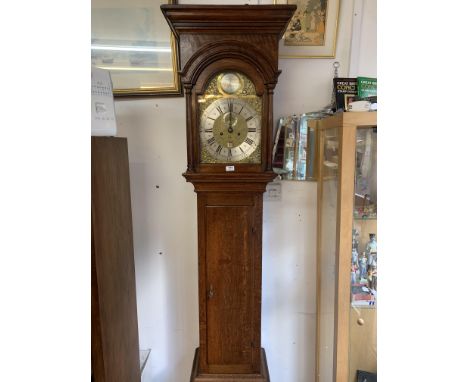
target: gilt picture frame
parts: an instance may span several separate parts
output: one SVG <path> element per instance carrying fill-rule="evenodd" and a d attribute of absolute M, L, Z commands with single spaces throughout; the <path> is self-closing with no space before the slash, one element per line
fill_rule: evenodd
<path fill-rule="evenodd" d="M 338 28 L 340 0 L 275 0 L 273 4 L 293 4 L 297 5 L 297 9 L 288 26 L 279 46 L 279 58 L 334 58 L 336 53 L 336 44 Z"/>
<path fill-rule="evenodd" d="M 118 97 L 139 96 L 182 96 L 182 89 L 178 72 L 179 63 L 178 50 L 178 45 L 160 9 L 161 4 L 175 4 L 176 0 L 92 0 L 91 57 L 92 65 L 109 71 L 112 79 L 114 96 Z"/>

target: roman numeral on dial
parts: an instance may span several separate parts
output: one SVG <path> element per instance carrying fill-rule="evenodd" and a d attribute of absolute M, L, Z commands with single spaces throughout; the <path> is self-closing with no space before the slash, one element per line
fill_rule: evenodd
<path fill-rule="evenodd" d="M 254 141 L 252 139 L 248 138 L 246 138 L 245 141 L 247 143 L 250 145 L 254 144 Z"/>
<path fill-rule="evenodd" d="M 207 140 L 208 144 L 212 145 L 215 141 L 215 139 L 216 138 L 212 137 L 211 138 Z"/>
<path fill-rule="evenodd" d="M 219 154 L 221 153 L 223 147 L 220 145 L 219 145 L 216 150 L 216 153 Z"/>

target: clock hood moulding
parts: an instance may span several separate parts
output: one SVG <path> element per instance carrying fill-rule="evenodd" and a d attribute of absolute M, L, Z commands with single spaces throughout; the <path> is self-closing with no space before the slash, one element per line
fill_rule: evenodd
<path fill-rule="evenodd" d="M 238 182 L 266 183 L 275 177 L 271 167 L 272 134 L 273 126 L 272 98 L 279 74 L 278 65 L 278 45 L 290 20 L 296 9 L 294 5 L 173 5 L 163 4 L 161 10 L 178 41 L 181 79 L 185 90 L 187 113 L 187 172 L 183 175 L 192 183 L 210 182 L 219 184 L 233 182 L 236 177 Z M 261 142 L 261 164 L 236 164 L 235 174 L 220 175 L 226 171 L 222 163 L 207 165 L 201 163 L 201 152 L 198 126 L 200 117 L 197 98 L 204 93 L 213 75 L 225 71 L 232 71 L 242 73 L 251 80 L 255 87 L 256 95 L 262 99 L 261 124 L 262 137 Z"/>
<path fill-rule="evenodd" d="M 249 59 L 262 61 L 258 64 L 268 68 L 267 63 L 276 65 L 268 70 L 273 72 L 267 82 L 276 82 L 279 73 L 278 68 L 278 45 L 295 10 L 296 5 L 178 5 L 162 4 L 161 9 L 180 45 L 180 73 L 185 84 L 193 84 L 194 80 L 192 74 L 198 61 L 206 62 L 206 54 L 213 56 L 211 61 L 215 61 L 221 58 L 239 56 L 240 59 Z M 243 36 L 245 41 L 240 41 L 239 36 Z M 236 32 L 236 36 L 229 37 Z M 228 44 L 231 39 L 232 45 Z"/>
<path fill-rule="evenodd" d="M 233 30 L 244 31 L 249 33 L 276 34 L 279 42 L 285 31 L 289 21 L 296 8 L 296 5 L 180 5 L 162 4 L 161 9 L 176 37 L 179 38 L 181 33 L 210 33 L 214 34 L 225 33 L 232 33 Z"/>

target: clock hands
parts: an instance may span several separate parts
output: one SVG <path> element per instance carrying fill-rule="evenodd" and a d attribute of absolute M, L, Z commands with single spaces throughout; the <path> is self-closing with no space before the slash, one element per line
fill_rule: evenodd
<path fill-rule="evenodd" d="M 228 133 L 232 133 L 233 131 L 232 124 L 232 120 L 233 104 L 234 103 L 230 102 L 228 103 L 229 113 L 229 122 Z"/>
<path fill-rule="evenodd" d="M 236 100 L 232 98 L 222 98 L 212 102 L 207 108 L 204 113 L 202 125 L 204 129 L 203 139 L 210 154 L 216 159 L 223 158 L 229 162 L 234 161 L 238 161 L 244 159 L 253 153 L 257 147 L 260 135 L 256 112 L 248 103 L 242 100 Z"/>
<path fill-rule="evenodd" d="M 232 123 L 232 114 L 233 113 L 229 112 L 229 123 L 228 132 L 231 133 L 233 132 Z"/>

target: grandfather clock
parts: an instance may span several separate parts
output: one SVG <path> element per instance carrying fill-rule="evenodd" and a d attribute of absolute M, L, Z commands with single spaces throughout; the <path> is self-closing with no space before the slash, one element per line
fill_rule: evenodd
<path fill-rule="evenodd" d="M 278 69 L 278 44 L 295 9 L 296 5 L 244 5 L 240 6 L 184 5 L 162 5 L 161 9 L 179 43 L 181 75 L 186 97 L 188 170 L 182 175 L 193 184 L 197 194 L 198 214 L 199 313 L 200 347 L 195 351 L 191 382 L 238 381 L 269 381 L 265 351 L 261 347 L 261 283 L 263 194 L 267 183 L 275 178 L 272 168 L 273 91 L 280 73 Z"/>

